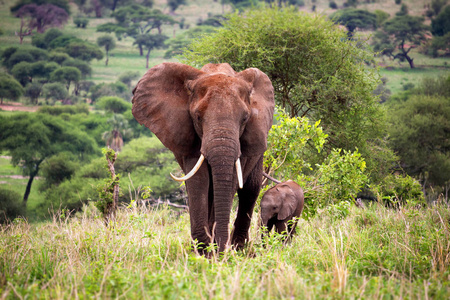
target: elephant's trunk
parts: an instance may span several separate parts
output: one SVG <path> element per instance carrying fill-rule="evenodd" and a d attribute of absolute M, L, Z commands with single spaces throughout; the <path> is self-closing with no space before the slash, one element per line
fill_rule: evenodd
<path fill-rule="evenodd" d="M 216 139 L 217 143 L 217 146 L 209 148 L 206 155 L 205 155 L 211 168 L 213 189 L 215 220 L 215 239 L 218 244 L 219 252 L 223 252 L 227 246 L 229 239 L 229 226 L 232 203 L 233 196 L 236 190 L 236 186 L 237 180 L 235 180 L 236 174 L 235 163 L 239 155 L 239 150 L 238 143 L 232 139 L 221 136 L 220 138 Z"/>

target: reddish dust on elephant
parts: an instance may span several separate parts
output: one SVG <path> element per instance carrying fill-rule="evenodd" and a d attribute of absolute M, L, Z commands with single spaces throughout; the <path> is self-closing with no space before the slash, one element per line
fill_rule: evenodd
<path fill-rule="evenodd" d="M 263 155 L 267 147 L 267 136 L 272 124 L 274 105 L 274 91 L 270 80 L 266 74 L 255 68 L 250 68 L 237 73 L 227 64 L 207 64 L 201 70 L 179 63 L 163 63 L 150 69 L 138 83 L 134 91 L 132 112 L 137 121 L 150 129 L 173 154 L 186 176 L 180 177 L 171 176 L 177 180 L 186 181 L 192 239 L 198 243 L 200 252 L 204 253 L 209 243 L 217 243 L 219 252 L 223 251 L 231 244 L 238 248 L 243 247 L 249 236 L 248 232 L 255 203 L 261 187 Z M 233 230 L 230 235 L 229 228 L 230 216 L 233 198 L 237 190 L 239 200 L 238 210 Z"/>

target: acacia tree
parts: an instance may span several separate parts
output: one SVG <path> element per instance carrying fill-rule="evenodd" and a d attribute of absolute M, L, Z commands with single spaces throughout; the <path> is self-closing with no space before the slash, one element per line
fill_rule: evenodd
<path fill-rule="evenodd" d="M 22 18 L 29 18 L 28 27 L 29 31 L 30 30 L 36 29 L 38 33 L 43 33 L 47 28 L 52 27 L 56 27 L 61 26 L 66 23 L 69 17 L 68 13 L 63 9 L 57 6 L 50 4 L 45 4 L 39 5 L 33 4 L 29 4 L 23 6 L 17 11 L 16 16 Z"/>
<path fill-rule="evenodd" d="M 377 26 L 377 15 L 366 10 L 349 8 L 347 9 L 339 10 L 331 15 L 330 14 L 330 19 L 337 23 L 345 26 L 348 30 L 348 35 L 350 39 L 353 36 L 355 29 L 375 29 Z"/>
<path fill-rule="evenodd" d="M 410 51 L 421 44 L 425 39 L 425 35 L 429 27 L 423 24 L 424 19 L 421 17 L 406 15 L 400 15 L 384 22 L 382 27 L 374 36 L 374 50 L 379 51 L 384 50 L 384 45 L 391 44 L 390 51 L 384 51 L 383 54 L 402 61 L 407 60 L 411 68 L 415 68 L 413 59 L 410 55 Z"/>
<path fill-rule="evenodd" d="M 347 37 L 346 32 L 324 17 L 300 13 L 292 8 L 279 9 L 275 8 L 248 11 L 242 15 L 233 15 L 224 23 L 224 27 L 211 34 L 193 42 L 188 51 L 184 51 L 185 61 L 198 67 L 208 63 L 228 62 L 237 72 L 252 67 L 257 67 L 269 76 L 274 87 L 276 103 L 287 111 L 292 118 L 306 116 L 314 122 L 320 120 L 325 132 L 329 135 L 326 146 L 327 152 L 336 147 L 352 151 L 357 147 L 366 159 L 370 170 L 374 169 L 380 162 L 385 163 L 381 138 L 385 132 L 384 124 L 385 115 L 372 91 L 379 85 L 379 75 L 375 69 L 367 66 L 365 62 L 373 62 L 373 53 Z"/>
<path fill-rule="evenodd" d="M 42 162 L 46 159 L 54 155 L 63 151 L 68 151 L 77 154 L 80 158 L 85 158 L 90 154 L 95 153 L 95 143 L 93 139 L 85 133 L 74 127 L 69 123 L 64 121 L 60 118 L 48 115 L 23 113 L 12 115 L 8 117 L 0 115 L 0 151 L 8 151 L 12 158 L 11 161 L 14 166 L 21 166 L 24 174 L 29 177 L 23 199 L 24 205 L 26 206 L 34 178 L 38 175 Z"/>
<path fill-rule="evenodd" d="M 97 39 L 97 43 L 100 47 L 104 47 L 105 48 L 106 56 L 105 64 L 106 66 L 108 65 L 109 57 L 109 51 L 115 48 L 116 44 L 115 43 L 114 38 L 108 35 L 103 35 L 105 36 L 102 36 Z"/>
<path fill-rule="evenodd" d="M 144 34 L 142 35 L 137 36 L 135 41 L 133 44 L 143 48 L 147 50 L 146 57 L 146 67 L 148 70 L 149 64 L 149 60 L 150 54 L 153 49 L 160 48 L 165 48 L 166 46 L 163 42 L 168 39 L 168 37 L 164 35 L 158 34 Z"/>
<path fill-rule="evenodd" d="M 102 32 L 107 32 L 109 33 L 114 32 L 119 40 L 125 34 L 135 39 L 135 43 L 138 47 L 141 56 L 143 56 L 144 50 L 143 45 L 140 41 L 142 41 L 142 35 L 147 35 L 154 29 L 158 30 L 158 34 L 162 35 L 162 25 L 167 24 L 173 24 L 177 22 L 170 16 L 164 14 L 159 10 L 156 9 L 152 10 L 139 4 L 135 4 L 115 10 L 114 17 L 116 19 L 116 23 L 106 23 L 97 27 L 97 31 Z M 136 42 L 137 38 L 141 40 Z"/>

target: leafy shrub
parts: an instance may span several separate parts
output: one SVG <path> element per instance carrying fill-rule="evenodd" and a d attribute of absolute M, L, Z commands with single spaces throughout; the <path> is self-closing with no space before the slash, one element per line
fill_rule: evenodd
<path fill-rule="evenodd" d="M 87 105 L 71 105 L 69 106 L 44 106 L 40 107 L 38 111 L 41 113 L 44 113 L 56 116 L 63 114 L 72 114 L 70 115 L 82 113 L 85 114 L 89 114 L 89 109 Z"/>
<path fill-rule="evenodd" d="M 22 196 L 18 193 L 14 191 L 4 188 L 0 188 L 0 224 L 5 223 L 11 221 L 20 216 L 25 216 L 25 206 L 22 201 Z"/>
<path fill-rule="evenodd" d="M 86 28 L 87 24 L 88 26 L 89 21 L 90 20 L 84 17 L 75 17 L 73 21 L 77 28 Z"/>
<path fill-rule="evenodd" d="M 45 98 L 46 100 L 51 99 L 52 99 L 54 104 L 57 100 L 63 100 L 67 98 L 68 97 L 68 93 L 66 88 L 63 83 L 56 82 L 52 82 L 54 83 L 48 83 L 43 86 L 42 90 L 42 94 Z"/>
<path fill-rule="evenodd" d="M 408 203 L 417 204 L 424 204 L 424 196 L 422 191 L 422 187 L 418 181 L 407 175 L 403 175 L 391 174 L 386 176 L 382 182 L 374 187 L 374 190 L 377 195 L 379 200 L 388 205 L 403 205 Z"/>
<path fill-rule="evenodd" d="M 329 7 L 332 9 L 338 9 L 338 6 L 335 1 L 330 1 L 329 3 Z"/>
<path fill-rule="evenodd" d="M 337 216 L 345 217 L 348 212 L 348 204 L 352 203 L 357 194 L 368 182 L 368 177 L 365 173 L 366 164 L 360 153 L 338 149 L 333 149 L 332 151 L 323 163 L 317 166 L 317 170 L 309 182 L 305 183 L 309 186 L 305 189 L 305 216 L 310 217 L 314 215 L 317 209 L 332 205 L 329 209 Z"/>
<path fill-rule="evenodd" d="M 114 96 L 119 97 L 124 99 L 128 99 L 131 98 L 131 91 L 129 87 L 125 84 L 119 81 L 120 82 L 110 83 L 103 83 L 95 85 L 90 88 L 91 98 L 92 102 L 95 102 L 100 98 L 104 96 Z"/>
<path fill-rule="evenodd" d="M 102 109 L 115 114 L 119 114 L 123 113 L 128 110 L 132 110 L 131 109 L 132 106 L 130 102 L 127 102 L 121 98 L 112 96 L 106 96 L 99 99 L 96 105 L 97 109 Z"/>
<path fill-rule="evenodd" d="M 56 185 L 58 185 L 64 181 L 64 180 L 69 179 L 73 176 L 77 167 L 74 155 L 69 152 L 62 152 L 55 155 L 44 161 L 41 167 L 41 173 L 45 180 L 45 181 L 41 187 L 44 190 Z"/>

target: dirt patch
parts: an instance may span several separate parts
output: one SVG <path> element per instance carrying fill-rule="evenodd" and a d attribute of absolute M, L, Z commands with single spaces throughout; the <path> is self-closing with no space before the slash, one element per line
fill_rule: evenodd
<path fill-rule="evenodd" d="M 21 103 L 17 102 L 10 102 L 6 103 L 0 104 L 0 109 L 6 111 L 19 111 L 34 112 L 38 110 L 39 106 L 25 106 Z"/>

